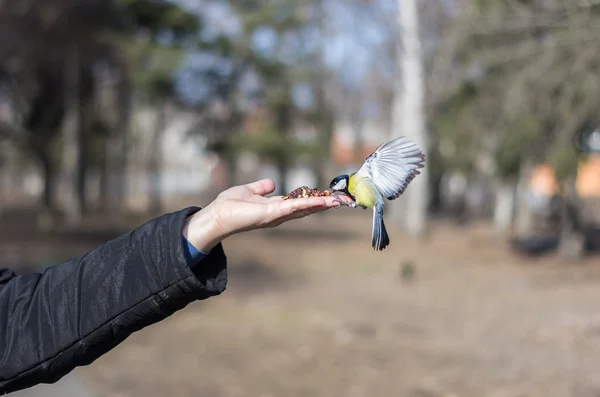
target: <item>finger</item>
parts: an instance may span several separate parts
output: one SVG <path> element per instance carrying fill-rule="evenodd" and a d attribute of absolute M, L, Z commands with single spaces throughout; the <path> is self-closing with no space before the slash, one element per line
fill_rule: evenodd
<path fill-rule="evenodd" d="M 331 196 L 323 196 L 303 198 L 304 197 L 299 198 L 283 200 L 281 196 L 274 196 L 268 198 L 269 202 L 272 202 L 276 204 L 279 204 L 283 202 L 291 203 L 295 203 L 300 205 L 304 205 L 315 206 L 322 205 L 328 207 L 336 207 L 340 204 L 336 202 L 336 198 Z M 347 196 L 341 195 L 340 198 L 349 204 L 353 201 L 351 198 Z M 308 202 L 305 201 L 306 204 L 301 204 L 303 200 L 312 200 Z"/>
<path fill-rule="evenodd" d="M 302 205 L 302 203 L 306 203 L 304 205 L 314 206 L 316 204 L 320 204 L 325 205 L 325 203 L 322 199 L 324 197 L 308 197 L 306 198 L 302 197 L 293 199 L 289 199 L 285 200 L 280 196 L 272 196 L 267 198 L 269 202 L 273 203 L 276 205 L 281 205 L 290 206 L 293 208 L 294 205 Z"/>
<path fill-rule="evenodd" d="M 275 185 L 272 179 L 267 178 L 260 180 L 244 185 L 249 189 L 255 194 L 258 195 L 263 196 L 267 194 L 272 193 L 275 189 Z"/>
<path fill-rule="evenodd" d="M 285 199 L 285 200 L 280 196 L 271 196 L 267 198 L 271 202 L 278 204 L 286 203 L 290 203 L 289 205 L 291 205 L 291 203 L 298 203 L 304 200 L 311 200 L 308 205 L 316 205 L 314 204 L 319 203 L 325 205 L 326 205 L 325 201 L 321 201 L 325 197 L 304 197 Z M 317 201 L 313 200 L 317 198 Z"/>
<path fill-rule="evenodd" d="M 319 197 L 303 198 L 288 200 L 283 200 L 279 197 L 274 197 L 269 199 L 269 204 L 270 221 L 273 221 L 284 218 L 300 211 L 311 208 L 325 206 L 325 203 L 323 199 Z"/>
<path fill-rule="evenodd" d="M 325 211 L 331 208 L 326 204 L 324 199 L 321 202 L 322 197 L 313 197 L 315 198 L 293 199 L 298 203 L 292 204 L 288 204 L 282 205 L 280 197 L 278 201 L 273 201 L 270 205 L 274 207 L 278 207 L 278 209 L 274 210 L 276 214 L 269 223 L 269 225 L 274 226 L 279 225 L 288 221 L 305 217 L 318 212 Z M 304 201 L 304 203 L 299 203 L 299 201 Z"/>
<path fill-rule="evenodd" d="M 285 205 L 290 208 L 288 213 L 293 213 L 320 207 L 327 207 L 327 201 L 322 197 L 310 197 L 306 198 L 302 198 L 289 200 L 284 201 Z"/>
<path fill-rule="evenodd" d="M 329 208 L 321 207 L 316 207 L 316 208 L 301 210 L 292 213 L 284 217 L 277 220 L 277 223 L 281 224 L 289 221 L 306 217 L 317 212 L 323 211 L 328 209 Z"/>
<path fill-rule="evenodd" d="M 304 218 L 312 213 L 312 211 L 308 209 L 304 209 L 306 210 L 301 210 L 294 213 L 290 216 L 291 218 L 296 219 Z"/>
<path fill-rule="evenodd" d="M 305 217 L 313 214 L 331 209 L 332 208 L 325 205 L 321 205 L 323 206 L 316 206 L 312 207 L 302 210 L 297 211 L 291 214 L 292 219 L 296 219 Z"/>

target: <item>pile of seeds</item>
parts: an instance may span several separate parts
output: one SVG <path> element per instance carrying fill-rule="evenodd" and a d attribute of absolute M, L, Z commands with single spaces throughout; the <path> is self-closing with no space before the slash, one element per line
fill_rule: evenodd
<path fill-rule="evenodd" d="M 330 194 L 329 190 L 324 191 L 320 191 L 319 189 L 314 188 L 312 189 L 306 186 L 302 186 L 290 192 L 286 196 L 282 196 L 283 200 L 299 198 L 304 197 L 304 198 L 309 197 L 316 197 L 329 196 Z"/>

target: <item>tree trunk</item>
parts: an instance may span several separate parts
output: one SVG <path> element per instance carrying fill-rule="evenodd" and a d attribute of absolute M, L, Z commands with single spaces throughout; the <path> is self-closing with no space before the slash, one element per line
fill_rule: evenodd
<path fill-rule="evenodd" d="M 38 153 L 39 159 L 42 166 L 43 179 L 44 187 L 42 199 L 42 209 L 37 220 L 37 229 L 44 232 L 51 230 L 54 226 L 54 219 L 55 209 L 54 204 L 55 176 L 56 176 L 54 164 L 49 154 L 42 149 L 42 151 Z"/>
<path fill-rule="evenodd" d="M 517 202 L 515 227 L 517 235 L 522 236 L 530 236 L 534 231 L 535 224 L 534 219 L 533 209 L 529 201 L 529 198 L 531 193 L 530 184 L 530 180 L 534 167 L 534 165 L 530 162 L 526 162 L 521 168 L 517 189 Z"/>
<path fill-rule="evenodd" d="M 156 125 L 151 144 L 151 150 L 147 169 L 149 173 L 150 199 L 149 209 L 151 213 L 158 214 L 162 209 L 162 180 L 161 175 L 163 170 L 162 153 L 162 139 L 164 135 L 165 123 L 165 111 L 164 106 L 159 106 Z"/>
<path fill-rule="evenodd" d="M 357 164 L 361 164 L 365 159 L 363 151 L 364 147 L 363 138 L 364 120 L 360 114 L 353 117 L 352 124 L 354 142 L 353 149 L 353 159 Z"/>
<path fill-rule="evenodd" d="M 401 84 L 396 85 L 393 125 L 393 133 L 394 137 L 405 135 L 427 152 L 428 144 L 426 133 L 424 105 L 424 76 L 417 0 L 398 0 L 400 29 L 403 50 L 398 57 L 399 68 L 401 68 Z M 426 228 L 428 201 L 428 170 L 427 165 L 421 172 L 410 184 L 403 196 L 395 206 L 403 208 L 404 214 L 400 213 L 399 217 L 404 218 L 404 225 L 406 230 L 410 235 L 420 237 L 426 233 Z"/>
<path fill-rule="evenodd" d="M 87 196 L 88 168 L 89 163 L 88 158 L 89 154 L 88 145 L 88 138 L 86 128 L 92 110 L 89 100 L 80 108 L 79 133 L 79 139 L 77 179 L 77 198 L 82 215 L 87 214 L 88 204 Z"/>
<path fill-rule="evenodd" d="M 149 161 L 147 168 L 149 178 L 150 194 L 150 202 L 149 209 L 151 213 L 156 214 L 160 213 L 162 209 L 162 191 L 161 176 L 163 164 L 162 163 L 162 142 L 166 126 L 166 118 L 167 104 L 163 102 L 158 108 L 157 118 L 154 132 L 153 132 L 150 150 Z"/>
<path fill-rule="evenodd" d="M 238 173 L 238 169 L 237 156 L 228 151 L 223 158 L 223 160 L 225 167 L 225 176 L 223 190 L 231 187 L 237 185 L 239 178 Z"/>
<path fill-rule="evenodd" d="M 316 61 L 318 68 L 315 89 L 317 109 L 319 113 L 317 113 L 319 141 L 321 152 L 317 154 L 314 164 L 313 172 L 316 180 L 316 187 L 320 189 L 325 189 L 328 185 L 330 181 L 326 174 L 331 149 L 331 145 L 335 127 L 335 111 L 332 105 L 333 101 L 328 98 L 327 93 L 334 91 L 331 82 L 332 80 L 328 74 L 329 69 L 326 64 L 327 51 L 323 40 L 321 40 L 316 55 Z M 318 18 L 318 29 L 321 35 L 325 37 L 329 34 L 327 22 L 324 18 Z M 315 5 L 315 10 L 318 15 L 326 15 L 326 0 L 318 0 Z M 320 213 L 320 215 L 325 215 L 325 213 Z"/>
<path fill-rule="evenodd" d="M 277 159 L 276 164 L 278 172 L 279 180 L 279 185 L 277 189 L 279 195 L 286 195 L 288 190 L 287 185 L 288 184 L 287 179 L 289 168 L 289 163 L 287 157 L 284 155 L 279 155 Z"/>
<path fill-rule="evenodd" d="M 0 164 L 0 221 L 4 210 L 4 206 L 8 203 L 9 199 L 10 185 L 10 173 L 8 168 L 9 167 L 3 164 Z"/>
<path fill-rule="evenodd" d="M 325 177 L 326 164 L 326 160 L 324 156 L 318 155 L 312 162 L 312 171 L 315 176 L 315 187 L 321 189 L 325 189 L 328 182 Z"/>
<path fill-rule="evenodd" d="M 125 195 L 124 194 L 124 186 L 126 173 L 121 154 L 123 143 L 123 138 L 119 135 L 122 130 L 118 130 L 117 134 L 111 136 L 106 139 L 104 148 L 105 152 L 105 168 L 104 172 L 106 180 L 105 180 L 103 196 L 104 200 L 103 206 L 111 216 L 118 216 L 122 214 L 124 210 Z"/>
<path fill-rule="evenodd" d="M 502 234 L 508 233 L 513 223 L 515 208 L 515 198 L 516 188 L 515 184 L 509 181 L 505 181 L 500 183 L 496 186 L 496 190 L 494 210 L 494 224 L 496 231 Z"/>
<path fill-rule="evenodd" d="M 109 173 L 108 164 L 107 154 L 109 147 L 108 142 L 110 141 L 106 138 L 103 143 L 103 148 L 101 156 L 101 160 L 99 172 L 99 192 L 98 203 L 97 207 L 99 211 L 103 213 L 108 212 L 109 191 L 108 180 L 109 182 L 108 171 Z"/>
<path fill-rule="evenodd" d="M 54 167 L 50 158 L 47 154 L 42 154 L 40 157 L 40 161 L 42 165 L 43 178 L 43 182 L 44 186 L 42 200 L 42 205 L 45 210 L 49 212 L 53 212 L 54 208 L 54 192 L 55 172 Z"/>
<path fill-rule="evenodd" d="M 287 140 L 292 122 L 291 105 L 286 103 L 276 106 L 276 126 L 278 133 L 284 137 L 284 140 Z M 280 195 L 286 195 L 288 189 L 287 182 L 287 178 L 291 162 L 288 153 L 282 152 L 284 153 L 278 153 L 276 157 L 276 164 L 279 176 L 279 182 L 278 191 Z"/>
<path fill-rule="evenodd" d="M 132 113 L 132 90 L 130 78 L 125 64 L 119 66 L 117 73 L 120 73 L 116 89 L 117 93 L 117 110 L 118 114 L 115 132 L 110 134 L 105 143 L 105 173 L 106 181 L 104 194 L 106 199 L 105 206 L 111 216 L 121 216 L 126 210 L 126 189 L 127 167 L 127 151 L 129 131 L 129 125 Z"/>
<path fill-rule="evenodd" d="M 319 81 L 319 85 L 316 90 L 317 96 L 317 101 L 319 109 L 318 120 L 318 126 L 319 142 L 322 152 L 317 155 L 313 162 L 313 169 L 316 179 L 316 187 L 323 189 L 327 187 L 330 180 L 326 179 L 327 161 L 331 148 L 331 143 L 334 131 L 334 117 L 333 110 L 328 105 L 325 90 L 325 76 L 321 75 Z M 320 73 L 325 73 L 324 70 Z"/>
<path fill-rule="evenodd" d="M 99 175 L 99 188 L 96 205 L 97 211 L 104 214 L 108 214 L 110 207 L 109 203 L 110 197 L 110 191 L 109 180 L 110 166 L 109 161 L 111 144 L 114 134 L 112 131 L 117 128 L 112 128 L 115 123 L 117 110 L 114 106 L 115 102 L 115 90 L 110 83 L 115 71 L 107 67 L 102 74 L 96 76 L 95 82 L 96 86 L 95 91 L 95 99 L 102 115 L 106 129 L 102 128 L 100 132 L 104 135 L 101 144 L 101 150 L 99 154 L 99 165 L 98 169 Z"/>
<path fill-rule="evenodd" d="M 206 150 L 217 155 L 218 157 L 218 162 L 211 176 L 210 192 L 215 195 L 236 184 L 238 180 L 237 169 L 237 158 L 229 142 L 225 141 L 225 139 L 222 139 L 218 142 L 214 142 L 207 145 Z"/>
<path fill-rule="evenodd" d="M 429 211 L 437 215 L 439 215 L 443 211 L 444 203 L 442 197 L 442 191 L 443 173 L 439 172 L 433 177 L 432 186 L 431 197 Z"/>
<path fill-rule="evenodd" d="M 582 259 L 584 255 L 585 243 L 585 239 L 580 219 L 580 209 L 577 203 L 577 199 L 573 180 L 565 181 L 566 188 L 562 189 L 561 212 L 561 224 L 560 235 L 559 254 L 563 259 L 578 261 Z"/>
<path fill-rule="evenodd" d="M 13 191 L 12 184 L 11 167 L 12 169 L 11 152 L 11 147 L 7 145 L 5 146 L 0 142 L 0 162 L 0 216 L 1 216 L 3 204 L 4 205 L 9 202 L 11 198 L 11 192 Z"/>
<path fill-rule="evenodd" d="M 83 212 L 82 203 L 78 196 L 80 180 L 80 175 L 82 167 L 81 162 L 82 156 L 81 149 L 82 145 L 81 134 L 81 111 L 79 83 L 80 83 L 80 73 L 79 50 L 75 44 L 70 50 L 69 57 L 66 61 L 65 72 L 65 107 L 66 111 L 63 134 L 63 169 L 65 177 L 65 185 L 61 192 L 64 196 L 66 220 L 67 225 L 72 226 L 76 226 L 81 220 Z"/>

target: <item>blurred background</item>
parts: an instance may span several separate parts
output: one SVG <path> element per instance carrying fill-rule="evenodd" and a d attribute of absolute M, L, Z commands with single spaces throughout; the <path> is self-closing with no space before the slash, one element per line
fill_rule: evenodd
<path fill-rule="evenodd" d="M 204 206 L 226 187 L 270 176 L 281 195 L 303 185 L 325 189 L 336 174 L 354 171 L 381 142 L 405 134 L 427 151 L 427 166 L 399 199 L 388 203 L 385 217 L 392 245 L 382 253 L 370 248 L 371 212 L 342 208 L 286 224 L 275 231 L 255 231 L 225 241 L 230 270 L 229 290 L 220 297 L 196 303 L 159 324 L 140 331 L 105 356 L 40 392 L 44 395 L 151 396 L 178 395 L 217 396 L 600 396 L 600 254 L 600 2 L 593 0 L 236 0 L 0 0 L 0 252 L 2 263 L 20 273 L 36 271 L 84 253 L 158 215 L 190 205 Z"/>

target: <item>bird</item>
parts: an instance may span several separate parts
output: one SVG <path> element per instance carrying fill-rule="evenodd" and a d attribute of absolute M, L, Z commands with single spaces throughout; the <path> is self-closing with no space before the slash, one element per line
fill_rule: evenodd
<path fill-rule="evenodd" d="M 422 149 L 414 142 L 404 136 L 401 136 L 381 144 L 367 157 L 357 172 L 335 176 L 330 183 L 328 190 L 340 205 L 345 205 L 352 208 L 373 209 L 372 237 L 371 246 L 376 251 L 383 251 L 390 243 L 390 239 L 384 223 L 384 214 L 385 200 L 395 200 L 403 194 L 412 180 L 420 173 L 419 169 L 424 168 L 426 156 Z M 349 197 L 352 201 L 348 203 L 341 199 L 339 192 Z"/>

